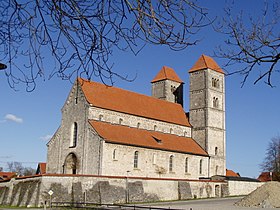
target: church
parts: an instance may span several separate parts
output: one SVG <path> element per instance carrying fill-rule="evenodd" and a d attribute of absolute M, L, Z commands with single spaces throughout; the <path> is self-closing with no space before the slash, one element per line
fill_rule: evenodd
<path fill-rule="evenodd" d="M 157 178 L 192 179 L 196 180 L 226 174 L 225 125 L 225 73 L 211 57 L 202 55 L 189 70 L 189 112 L 185 112 L 183 106 L 183 87 L 184 83 L 172 68 L 164 66 L 151 81 L 152 91 L 152 97 L 80 78 L 76 80 L 62 109 L 62 118 L 60 126 L 47 145 L 48 149 L 47 162 L 47 174 L 70 174 L 108 176 L 125 176 Z"/>

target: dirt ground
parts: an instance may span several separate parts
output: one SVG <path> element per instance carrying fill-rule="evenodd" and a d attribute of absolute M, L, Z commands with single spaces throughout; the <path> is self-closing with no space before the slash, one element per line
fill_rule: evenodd
<path fill-rule="evenodd" d="M 232 198 L 227 198 L 207 199 L 192 200 L 184 201 L 166 202 L 160 203 L 148 204 L 142 205 L 144 206 L 159 207 L 176 209 L 195 210 L 248 210 L 252 209 L 257 210 L 275 210 L 275 208 L 266 208 L 246 207 L 242 207 L 234 205 L 237 202 L 243 198 L 241 197 L 230 197 Z"/>

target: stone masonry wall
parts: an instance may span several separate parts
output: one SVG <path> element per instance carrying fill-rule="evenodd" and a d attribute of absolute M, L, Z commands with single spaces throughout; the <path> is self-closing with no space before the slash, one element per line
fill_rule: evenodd
<path fill-rule="evenodd" d="M 179 136 L 191 137 L 191 128 L 189 127 L 174 124 L 160 121 L 146 118 L 132 115 L 118 112 L 104 109 L 95 107 L 90 107 L 89 112 L 89 119 L 98 120 L 111 123 L 114 124 L 120 124 L 120 118 L 121 120 L 121 124 L 127 126 L 139 128 L 139 129 L 154 130 L 154 126 L 156 126 L 156 130 L 165 133 L 170 133 L 170 129 L 172 129 L 172 133 Z"/>
<path fill-rule="evenodd" d="M 42 207 L 45 202 L 49 204 L 51 198 L 53 202 L 82 202 L 102 204 L 107 204 L 133 202 L 149 202 L 175 200 L 181 200 L 197 198 L 220 197 L 242 195 L 248 194 L 264 183 L 252 182 L 228 181 L 230 182 L 207 181 L 171 179 L 149 179 L 130 177 L 108 177 L 86 176 L 72 176 L 50 175 L 45 175 L 38 177 L 33 177 L 22 179 L 13 179 L 8 182 L 0 182 L 0 205 L 22 206 L 35 207 Z M 54 194 L 50 197 L 48 193 L 51 189 Z"/>
<path fill-rule="evenodd" d="M 221 196 L 222 194 L 219 190 L 219 194 L 215 193 L 215 188 L 219 187 L 221 189 L 225 182 L 176 180 L 168 179 L 145 179 L 129 177 L 106 177 L 84 176 L 65 176 L 45 175 L 45 176 L 20 179 L 13 179 L 9 182 L 0 182 L 0 205 L 22 206 L 35 207 L 42 207 L 45 202 L 49 204 L 50 199 L 54 202 L 87 202 L 101 204 L 105 204 L 133 202 L 148 202 L 174 200 L 179 200 L 197 198 L 201 198 Z M 47 193 L 51 190 L 53 191 L 53 195 L 51 196 Z"/>
<path fill-rule="evenodd" d="M 150 149 L 131 146 L 126 146 L 115 144 L 107 143 L 103 145 L 102 165 L 107 166 L 102 168 L 102 175 L 113 176 L 115 175 L 120 176 L 124 176 L 128 174 L 130 176 L 143 177 L 166 178 L 172 178 L 199 179 L 199 177 L 208 177 L 208 165 L 209 157 L 195 155 L 193 154 L 187 154 L 169 151 L 159 150 Z M 138 151 L 138 167 L 134 169 L 134 155 L 135 151 Z M 169 171 L 169 162 L 170 156 L 174 156 L 173 157 L 172 171 Z M 200 160 L 202 160 L 202 172 L 200 175 Z M 188 158 L 187 165 L 187 170 L 185 170 L 186 162 L 186 158 Z"/>

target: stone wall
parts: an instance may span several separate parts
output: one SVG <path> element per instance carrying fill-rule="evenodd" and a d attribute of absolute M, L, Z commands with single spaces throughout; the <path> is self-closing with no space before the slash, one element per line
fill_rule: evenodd
<path fill-rule="evenodd" d="M 130 177 L 80 176 L 45 175 L 43 176 L 26 178 L 24 179 L 13 179 L 8 182 L 0 182 L 0 205 L 40 207 L 45 203 L 49 203 L 50 199 L 54 202 L 87 202 L 102 204 L 122 203 L 131 202 L 152 202 L 157 201 L 180 200 L 198 198 L 219 197 L 248 194 L 262 184 L 254 182 L 246 182 L 230 181 L 228 182 L 188 180 L 172 179 L 150 179 Z M 51 190 L 53 191 L 52 197 L 47 193 Z"/>
<path fill-rule="evenodd" d="M 241 181 L 228 181 L 229 195 L 229 196 L 242 195 L 246 195 L 250 193 L 256 189 L 264 184 L 264 182 L 259 182 Z"/>
<path fill-rule="evenodd" d="M 172 134 L 174 134 L 180 136 L 191 137 L 191 128 L 186 126 L 179 125 L 151 119 L 146 118 L 132 115 L 104 109 L 96 107 L 90 107 L 89 110 L 89 119 L 96 120 L 100 120 L 106 122 L 112 123 L 113 124 L 121 124 L 126 126 L 133 127 L 141 129 L 150 130 L 154 130 L 155 126 L 157 131 L 165 133 L 170 133 L 170 129 L 172 129 Z M 120 123 L 120 119 L 121 119 L 121 123 Z"/>
<path fill-rule="evenodd" d="M 115 144 L 107 143 L 103 145 L 102 165 L 107 166 L 102 168 L 102 175 L 117 176 L 126 176 L 128 171 L 129 176 L 143 177 L 166 178 L 196 179 L 197 181 L 201 177 L 208 177 L 208 165 L 209 157 L 202 156 L 191 154 L 187 154 L 169 151 L 159 150 L 130 146 Z M 134 169 L 134 155 L 135 151 L 138 151 L 138 167 Z M 173 157 L 172 171 L 169 171 L 169 162 L 170 156 L 174 156 Z M 200 160 L 202 160 L 202 164 L 201 173 L 200 172 Z M 188 157 L 187 170 L 185 170 L 186 164 L 186 159 Z"/>

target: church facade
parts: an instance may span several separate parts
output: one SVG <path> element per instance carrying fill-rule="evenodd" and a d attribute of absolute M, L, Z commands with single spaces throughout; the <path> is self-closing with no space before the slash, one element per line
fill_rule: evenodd
<path fill-rule="evenodd" d="M 62 109 L 62 118 L 60 126 L 48 144 L 47 173 L 58 174 L 74 174 L 112 176 L 135 176 L 133 177 L 196 179 L 210 177 L 214 175 L 225 175 L 226 171 L 225 138 L 225 88 L 224 73 L 214 60 L 210 57 L 202 55 L 189 71 L 190 90 L 189 97 L 190 110 L 186 114 L 183 108 L 183 82 L 172 68 L 164 66 L 152 81 L 152 96 L 148 96 L 90 81 L 79 78 L 74 84 Z"/>

